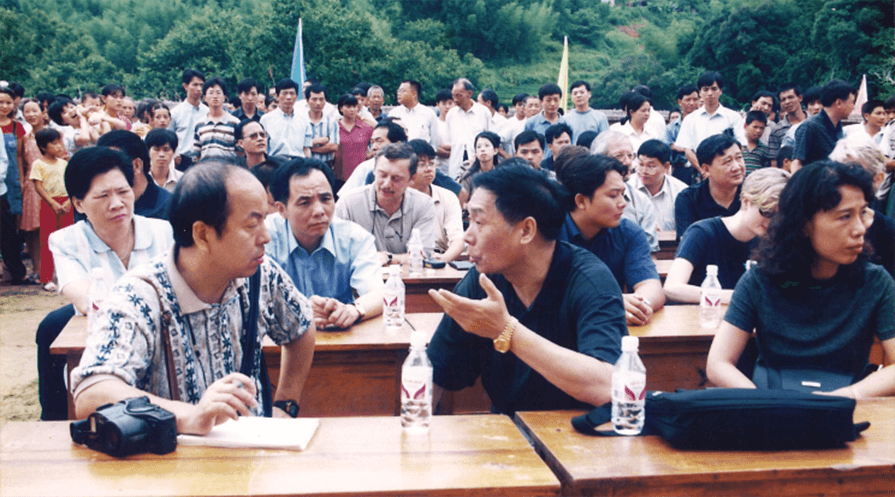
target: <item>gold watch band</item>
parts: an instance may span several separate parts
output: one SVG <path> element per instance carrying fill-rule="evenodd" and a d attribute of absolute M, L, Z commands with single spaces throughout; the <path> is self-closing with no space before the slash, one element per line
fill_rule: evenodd
<path fill-rule="evenodd" d="M 494 341 L 495 350 L 501 353 L 506 353 L 510 348 L 512 337 L 515 331 L 518 321 L 516 318 L 511 316 L 510 320 L 506 324 L 501 334 Z"/>

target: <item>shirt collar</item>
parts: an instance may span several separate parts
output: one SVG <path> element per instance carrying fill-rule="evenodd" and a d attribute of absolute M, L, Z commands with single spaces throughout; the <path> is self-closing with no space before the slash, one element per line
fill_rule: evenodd
<path fill-rule="evenodd" d="M 169 277 L 171 283 L 171 287 L 182 314 L 185 315 L 204 311 L 213 307 L 199 298 L 183 278 L 176 266 L 174 258 L 174 247 L 166 253 L 164 260 L 164 265 Z M 236 290 L 245 283 L 245 278 L 240 278 L 230 281 L 222 296 L 221 302 L 227 301 L 235 294 Z"/>
<path fill-rule="evenodd" d="M 333 223 L 333 219 L 331 218 L 329 226 L 323 236 L 320 244 L 310 255 L 320 250 L 327 250 L 334 256 L 336 256 L 334 244 Z M 287 220 L 283 219 L 287 231 L 289 235 L 289 244 L 288 249 L 290 254 L 294 253 L 296 250 L 300 250 L 306 253 L 307 252 L 299 243 Z"/>

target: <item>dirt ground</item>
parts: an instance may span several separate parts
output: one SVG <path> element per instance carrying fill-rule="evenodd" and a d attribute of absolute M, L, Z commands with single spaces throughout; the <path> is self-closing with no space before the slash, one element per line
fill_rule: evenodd
<path fill-rule="evenodd" d="M 67 303 L 67 299 L 44 290 L 39 286 L 11 286 L 6 282 L 0 284 L 0 427 L 10 420 L 21 421 L 32 421 L 40 419 L 40 408 L 38 398 L 38 379 L 36 355 L 35 333 L 38 325 L 47 313 Z"/>

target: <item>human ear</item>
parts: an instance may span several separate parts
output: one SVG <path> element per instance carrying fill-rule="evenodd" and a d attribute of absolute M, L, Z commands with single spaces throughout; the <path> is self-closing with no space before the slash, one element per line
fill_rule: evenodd
<path fill-rule="evenodd" d="M 214 229 L 201 221 L 195 221 L 192 226 L 192 236 L 195 246 L 206 252 L 209 244 L 209 237 Z"/>

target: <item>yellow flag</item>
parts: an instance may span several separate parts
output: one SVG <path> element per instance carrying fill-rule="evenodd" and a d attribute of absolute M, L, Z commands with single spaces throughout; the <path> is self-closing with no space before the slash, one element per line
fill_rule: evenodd
<path fill-rule="evenodd" d="M 564 45 L 560 69 L 558 79 L 558 85 L 562 90 L 562 95 L 560 105 L 564 114 L 568 109 L 568 101 L 569 97 L 568 92 L 568 84 L 569 86 L 568 73 L 569 58 L 568 51 L 568 39 L 566 35 L 564 38 Z"/>

